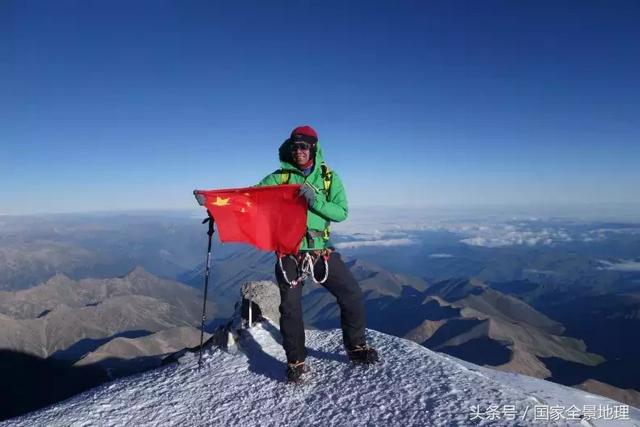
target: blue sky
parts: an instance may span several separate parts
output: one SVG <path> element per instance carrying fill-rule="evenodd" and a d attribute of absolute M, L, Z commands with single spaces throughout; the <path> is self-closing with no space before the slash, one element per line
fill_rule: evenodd
<path fill-rule="evenodd" d="M 343 177 L 352 206 L 410 206 L 506 204 L 543 205 L 640 202 L 640 25 L 640 3 L 633 1 L 441 1 L 354 2 L 312 1 L 273 2 L 153 1 L 15 1 L 0 1 L 0 213 L 68 212 L 93 210 L 182 208 L 194 206 L 191 189 L 250 186 L 277 167 L 277 148 L 295 125 L 310 124 L 318 130 L 329 165 Z"/>

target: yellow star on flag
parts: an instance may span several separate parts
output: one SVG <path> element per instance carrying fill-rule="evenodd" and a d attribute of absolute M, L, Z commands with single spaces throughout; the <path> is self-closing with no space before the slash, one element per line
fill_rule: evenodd
<path fill-rule="evenodd" d="M 216 196 L 216 201 L 212 203 L 212 205 L 219 206 L 227 206 L 231 203 L 229 203 L 230 198 L 222 198 L 218 196 Z"/>

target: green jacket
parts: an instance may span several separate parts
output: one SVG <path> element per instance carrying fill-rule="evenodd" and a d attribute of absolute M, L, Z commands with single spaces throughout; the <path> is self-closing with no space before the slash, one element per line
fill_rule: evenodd
<path fill-rule="evenodd" d="M 319 142 L 317 143 L 313 170 L 307 177 L 295 166 L 287 139 L 279 148 L 279 156 L 281 168 L 262 179 L 257 186 L 278 185 L 283 183 L 283 171 L 287 171 L 289 175 L 288 184 L 301 184 L 306 183 L 316 190 L 316 199 L 314 205 L 307 210 L 307 229 L 317 234 L 329 228 L 330 222 L 339 222 L 345 220 L 348 214 L 348 208 L 345 190 L 341 180 L 335 171 L 331 171 L 331 184 L 328 194 L 325 194 L 321 165 L 324 159 L 322 149 Z M 323 249 L 332 245 L 330 241 L 322 236 L 313 235 L 313 245 L 308 245 L 306 235 L 302 240 L 300 251 Z"/>

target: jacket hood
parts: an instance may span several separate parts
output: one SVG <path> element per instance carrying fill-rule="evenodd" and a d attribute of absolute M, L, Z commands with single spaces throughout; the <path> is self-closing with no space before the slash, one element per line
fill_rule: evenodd
<path fill-rule="evenodd" d="M 288 139 L 283 142 L 279 148 L 279 158 L 281 165 L 281 169 L 288 170 L 299 171 L 294 162 L 290 148 L 290 140 Z M 315 144 L 314 167 L 312 173 L 319 169 L 324 160 L 323 151 L 321 147 L 320 140 Z"/>

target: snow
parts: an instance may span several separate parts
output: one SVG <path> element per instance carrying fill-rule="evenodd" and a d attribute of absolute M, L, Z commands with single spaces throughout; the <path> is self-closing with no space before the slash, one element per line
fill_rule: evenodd
<path fill-rule="evenodd" d="M 498 372 L 431 351 L 413 342 L 374 331 L 367 331 L 369 343 L 379 350 L 383 362 L 371 367 L 352 366 L 343 351 L 341 331 L 307 331 L 308 361 L 312 371 L 301 384 L 293 385 L 284 383 L 285 358 L 278 329 L 270 323 L 263 323 L 243 332 L 237 348 L 227 351 L 213 349 L 205 354 L 202 368 L 197 367 L 197 354 L 186 354 L 178 363 L 109 383 L 42 410 L 0 423 L 1 427 L 42 425 L 53 426 L 170 426 L 231 425 L 254 426 L 363 425 L 406 426 L 527 425 L 534 424 L 534 405 L 574 405 L 582 409 L 584 405 L 622 406 L 617 402 L 579 390 L 520 375 Z M 540 421 L 539 425 L 605 425 L 640 426 L 640 410 L 629 408 L 630 420 Z M 517 419 L 471 420 L 473 406 L 486 410 L 491 405 L 512 410 Z"/>

